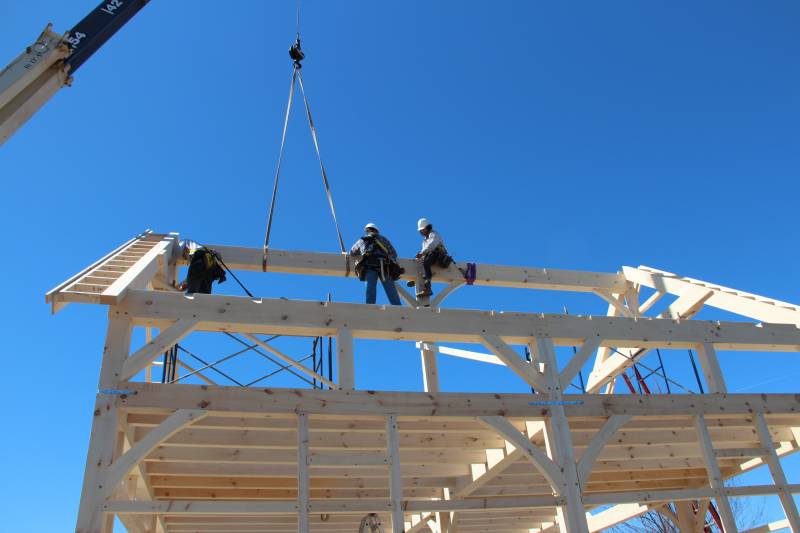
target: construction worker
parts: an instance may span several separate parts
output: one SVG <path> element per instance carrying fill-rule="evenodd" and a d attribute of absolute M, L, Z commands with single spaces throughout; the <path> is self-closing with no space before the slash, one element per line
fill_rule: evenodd
<path fill-rule="evenodd" d="M 392 305 L 401 305 L 400 299 L 394 283 L 402 271 L 397 263 L 397 253 L 389 240 L 380 234 L 377 226 L 373 223 L 367 223 L 364 228 L 365 235 L 358 240 L 351 248 L 350 255 L 356 259 L 355 272 L 361 281 L 366 281 L 366 291 L 365 304 L 376 304 L 376 288 L 378 279 L 380 279 L 387 297 Z"/>
<path fill-rule="evenodd" d="M 416 297 L 432 296 L 431 281 L 432 275 L 431 268 L 434 264 L 445 268 L 449 266 L 452 261 L 444 245 L 443 239 L 439 233 L 434 230 L 432 224 L 425 218 L 419 218 L 417 225 L 418 230 L 424 238 L 420 252 L 415 257 L 417 269 L 417 278 L 416 282 L 409 282 L 409 286 L 416 286 Z"/>
<path fill-rule="evenodd" d="M 191 240 L 185 240 L 180 242 L 183 258 L 189 262 L 189 266 L 186 279 L 178 285 L 178 289 L 184 291 L 188 294 L 200 293 L 205 294 L 211 294 L 213 281 L 220 283 L 226 281 L 225 271 L 220 265 L 221 258 L 217 252 L 206 248 Z"/>

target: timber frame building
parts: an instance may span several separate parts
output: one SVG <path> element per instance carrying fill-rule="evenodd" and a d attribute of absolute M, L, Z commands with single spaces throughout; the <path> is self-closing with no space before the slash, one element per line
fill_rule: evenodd
<path fill-rule="evenodd" d="M 737 496 L 778 495 L 786 519 L 754 530 L 769 531 L 784 526 L 800 533 L 800 519 L 793 497 L 800 487 L 788 482 L 780 460 L 800 447 L 800 394 L 728 394 L 717 355 L 726 350 L 800 352 L 800 307 L 642 266 L 611 273 L 477 265 L 477 285 L 590 293 L 608 302 L 608 315 L 596 316 L 482 311 L 440 308 L 443 298 L 465 283 L 455 267 L 437 273 L 436 280 L 449 283 L 426 308 L 402 290 L 407 307 L 198 294 L 186 295 L 173 288 L 181 258 L 176 234 L 145 233 L 132 239 L 46 295 L 55 312 L 72 301 L 108 305 L 108 325 L 76 532 L 109 533 L 117 516 L 130 532 L 356 532 L 364 515 L 375 512 L 388 532 L 595 532 L 653 510 L 668 516 L 683 532 L 703 531 L 710 501 L 726 533 L 738 531 L 729 499 Z M 202 384 L 152 383 L 152 368 L 183 339 L 194 332 L 223 332 L 238 335 L 323 384 L 323 388 L 230 387 L 217 384 L 213 375 L 178 359 L 179 372 L 191 372 Z M 415 340 L 421 356 L 424 391 L 400 392 L 357 390 L 354 339 Z M 615 394 L 616 379 L 646 353 L 657 348 L 692 349 L 699 361 L 706 394 Z M 461 356 L 480 364 L 501 364 L 537 392 L 528 394 L 439 392 L 437 357 Z M 326 377 L 270 345 L 263 335 L 335 337 L 335 377 Z M 342 277 L 352 269 L 345 255 L 270 250 L 267 271 Z M 213 245 L 232 270 L 262 270 L 262 249 Z M 727 480 L 766 463 L 774 483 L 766 485 L 726 485 Z M 737 323 L 691 320 L 704 305 L 747 317 Z M 591 368 L 583 395 L 564 392 L 582 368 Z M 558 368 L 556 347 L 575 347 L 570 360 Z M 657 317 L 648 311 L 665 295 L 676 297 Z M 473 343 L 475 351 L 447 347 L 446 343 Z M 520 346 L 529 349 L 530 362 L 520 355 Z"/>

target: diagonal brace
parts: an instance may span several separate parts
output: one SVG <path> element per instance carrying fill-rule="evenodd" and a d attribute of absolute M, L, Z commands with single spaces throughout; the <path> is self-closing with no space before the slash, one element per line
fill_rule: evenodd
<path fill-rule="evenodd" d="M 605 446 L 613 435 L 626 423 L 633 417 L 630 415 L 612 415 L 606 422 L 592 440 L 583 453 L 577 465 L 578 475 L 581 485 L 585 486 L 588 481 L 593 465 Z"/>
<path fill-rule="evenodd" d="M 107 497 L 113 490 L 136 465 L 161 443 L 175 434 L 186 426 L 207 416 L 209 412 L 199 409 L 179 409 L 166 418 L 161 424 L 149 432 L 143 439 L 136 443 L 132 447 L 109 466 L 106 475 L 105 491 Z"/>
<path fill-rule="evenodd" d="M 531 386 L 538 391 L 542 391 L 549 390 L 544 381 L 544 375 L 532 364 L 522 360 L 517 352 L 515 351 L 499 337 L 494 335 L 482 335 L 480 338 L 482 344 L 493 353 L 507 366 Z"/>
<path fill-rule="evenodd" d="M 199 322 L 196 320 L 178 319 L 169 327 L 164 330 L 155 338 L 126 359 L 123 365 L 120 378 L 121 381 L 127 381 L 143 369 L 160 355 L 172 347 L 193 330 Z"/>
<path fill-rule="evenodd" d="M 523 451 L 547 480 L 550 484 L 554 491 L 560 494 L 562 489 L 566 484 L 562 470 L 553 460 L 548 457 L 546 453 L 533 444 L 528 438 L 515 427 L 504 416 L 482 416 L 478 420 L 493 429 L 504 438 Z"/>

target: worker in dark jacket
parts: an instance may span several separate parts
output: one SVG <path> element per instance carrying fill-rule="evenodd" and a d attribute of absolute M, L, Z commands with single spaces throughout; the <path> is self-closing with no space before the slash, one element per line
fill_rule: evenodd
<path fill-rule="evenodd" d="M 376 288 L 378 279 L 380 279 L 387 297 L 392 305 L 402 305 L 394 282 L 402 272 L 397 264 L 397 253 L 389 240 L 380 234 L 377 226 L 372 223 L 367 223 L 364 229 L 365 233 L 353 246 L 350 251 L 350 255 L 356 259 L 355 272 L 361 281 L 366 281 L 366 293 L 365 304 L 376 304 Z"/>
<path fill-rule="evenodd" d="M 220 265 L 218 253 L 189 240 L 181 241 L 183 258 L 189 262 L 187 277 L 179 286 L 179 290 L 185 290 L 187 294 L 201 293 L 206 294 L 211 294 L 213 280 L 222 283 L 226 280 L 225 270 Z"/>

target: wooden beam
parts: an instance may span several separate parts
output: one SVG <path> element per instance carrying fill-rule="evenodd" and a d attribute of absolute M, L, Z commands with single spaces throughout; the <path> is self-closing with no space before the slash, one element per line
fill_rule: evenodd
<path fill-rule="evenodd" d="M 122 368 L 120 379 L 125 380 L 129 380 L 151 363 L 156 358 L 168 350 L 176 344 L 183 338 L 194 330 L 198 323 L 198 320 L 180 318 L 176 320 L 151 341 L 129 356 L 125 361 Z"/>
<path fill-rule="evenodd" d="M 701 288 L 694 288 L 684 293 L 665 310 L 659 314 L 659 318 L 680 319 L 689 319 L 696 315 L 700 310 L 705 302 L 713 295 L 712 291 Z"/>
<path fill-rule="evenodd" d="M 714 491 L 714 495 L 725 532 L 735 533 L 738 531 L 728 497 L 724 490 L 724 482 L 718 465 L 709 431 L 704 418 L 701 414 L 695 417 L 695 424 L 699 440 L 700 446 L 706 466 L 710 486 Z"/>
<path fill-rule="evenodd" d="M 163 256 L 171 256 L 173 247 L 176 243 L 176 236 L 169 235 L 154 246 L 138 260 L 106 289 L 101 293 L 100 302 L 104 304 L 116 305 L 120 302 L 129 288 L 143 289 L 148 282 L 154 278 L 160 269 L 159 258 L 163 260 Z"/>
<path fill-rule="evenodd" d="M 475 285 L 482 285 L 519 288 L 559 290 L 590 292 L 595 289 L 605 289 L 624 293 L 626 283 L 623 274 L 601 273 L 527 267 L 515 267 L 481 264 L 477 266 L 478 277 L 475 281 Z M 275 272 L 327 276 L 345 276 L 347 269 L 344 256 L 340 254 L 291 251 L 269 249 L 269 272 Z M 220 253 L 229 267 L 236 270 L 262 271 L 263 252 L 262 248 L 248 248 L 217 245 L 209 246 Z M 453 265 L 447 269 L 436 269 L 436 280 L 442 282 L 463 281 L 463 274 Z M 398 264 L 406 270 L 401 279 L 411 280 L 415 278 L 416 267 L 413 259 L 400 259 Z"/>
<path fill-rule="evenodd" d="M 437 351 L 435 343 L 421 343 L 420 353 L 423 381 L 423 390 L 426 392 L 440 392 L 437 359 Z"/>
<path fill-rule="evenodd" d="M 601 364 L 597 365 L 590 375 L 586 388 L 588 392 L 596 392 L 604 385 L 610 382 L 621 373 L 632 366 L 636 360 L 640 359 L 650 351 L 645 345 L 640 347 L 627 349 L 619 348 L 620 353 L 610 354 Z M 691 318 L 699 312 L 703 305 L 711 296 L 711 292 L 705 289 L 694 287 L 683 294 L 664 311 L 658 317 L 666 319 L 685 320 Z"/>
<path fill-rule="evenodd" d="M 120 252 L 138 240 L 139 237 L 134 237 L 116 248 L 87 267 L 52 289 L 45 294 L 45 303 L 50 303 L 53 307 L 51 312 L 55 313 L 63 307 L 67 302 L 59 301 L 59 294 L 73 284 L 83 277 L 87 275 L 112 257 Z"/>
<path fill-rule="evenodd" d="M 544 364 L 545 378 L 553 404 L 550 410 L 550 417 L 546 421 L 545 441 L 547 445 L 548 454 L 561 469 L 563 480 L 556 490 L 566 498 L 566 505 L 559 506 L 557 510 L 559 521 L 570 533 L 588 533 L 588 525 L 582 496 L 581 483 L 576 466 L 575 453 L 569 423 L 563 403 L 563 392 L 560 384 L 554 342 L 548 337 L 538 337 L 530 345 L 530 352 L 538 356 Z"/>
<path fill-rule="evenodd" d="M 458 289 L 464 286 L 467 282 L 463 279 L 451 281 L 445 288 L 439 291 L 436 296 L 432 299 L 430 304 L 432 308 L 436 308 L 440 307 L 441 303 L 453 292 Z"/>
<path fill-rule="evenodd" d="M 354 337 L 363 338 L 441 342 L 481 342 L 480 334 L 500 337 L 505 342 L 512 344 L 526 344 L 533 336 L 548 336 L 561 345 L 575 346 L 587 338 L 601 337 L 603 346 L 693 348 L 697 343 L 712 342 L 717 349 L 779 351 L 800 351 L 800 329 L 789 325 L 716 322 L 691 320 L 677 322 L 658 319 L 632 319 L 617 317 L 589 317 L 445 309 L 407 308 L 396 306 L 376 307 L 336 302 L 316 302 L 275 299 L 253 299 L 242 297 L 196 294 L 191 298 L 181 294 L 131 290 L 121 305 L 112 310 L 113 316 L 133 317 L 135 325 L 152 326 L 189 316 L 198 321 L 197 330 L 320 336 L 335 335 L 338 328 L 350 328 Z"/>
<path fill-rule="evenodd" d="M 435 343 L 418 343 L 420 347 L 427 345 L 429 348 L 434 347 L 438 353 L 481 362 L 503 366 L 506 365 L 497 356 L 469 350 L 460 349 L 439 345 Z"/>
<path fill-rule="evenodd" d="M 107 467 L 114 461 L 114 444 L 118 426 L 116 401 L 112 395 L 98 394 L 95 401 L 94 414 L 76 528 L 76 533 L 110 533 L 113 529 L 113 516 L 103 516 L 102 503 L 106 495 L 106 477 Z M 129 352 L 131 332 L 131 323 L 129 319 L 119 318 L 110 318 L 106 337 L 99 382 L 99 389 L 115 389 L 119 381 L 119 375 L 125 357 Z"/>
<path fill-rule="evenodd" d="M 177 500 L 163 501 L 132 501 L 128 500 L 118 501 L 110 500 L 103 505 L 104 512 L 112 514 L 154 514 L 174 516 L 207 515 L 245 515 L 260 516 L 293 513 L 298 512 L 297 503 L 293 501 L 250 502 L 228 501 L 181 501 Z"/>
<path fill-rule="evenodd" d="M 640 305 L 639 309 L 641 316 L 646 312 L 665 295 L 668 294 L 664 291 L 657 290 L 644 302 Z"/>
<path fill-rule="evenodd" d="M 790 528 L 790 524 L 787 518 L 782 520 L 774 521 L 754 528 L 750 528 L 742 533 L 768 533 L 774 531 L 778 531 Z"/>
<path fill-rule="evenodd" d="M 754 416 L 754 422 L 761 444 L 768 452 L 764 458 L 767 464 L 775 484 L 779 490 L 778 495 L 786 517 L 790 524 L 793 531 L 800 531 L 800 518 L 796 504 L 788 486 L 788 482 L 778 456 L 776 452 L 766 419 L 763 413 L 756 413 Z"/>
<path fill-rule="evenodd" d="M 482 335 L 481 340 L 482 344 L 499 358 L 503 363 L 532 387 L 540 392 L 545 388 L 542 373 L 530 363 L 521 359 L 520 355 L 497 336 L 489 335 Z"/>
<path fill-rule="evenodd" d="M 609 418 L 592 440 L 588 447 L 584 451 L 578 463 L 577 469 L 579 478 L 583 487 L 588 483 L 592 468 L 597 458 L 606 444 L 620 428 L 633 417 L 629 415 L 615 415 Z"/>
<path fill-rule="evenodd" d="M 623 296 L 617 293 L 611 293 L 610 291 L 602 290 L 593 290 L 594 293 L 603 299 L 619 313 L 617 314 L 630 318 L 634 317 L 633 313 L 625 305 Z"/>
<path fill-rule="evenodd" d="M 353 390 L 355 387 L 355 368 L 354 357 L 353 334 L 351 329 L 347 327 L 341 327 L 336 332 L 336 345 L 337 363 L 339 388 L 345 390 Z"/>
<path fill-rule="evenodd" d="M 305 413 L 299 413 L 297 419 L 297 439 L 298 443 L 297 452 L 297 482 L 298 498 L 297 502 L 298 514 L 298 533 L 309 533 L 309 516 L 310 492 L 309 463 L 308 459 L 309 455 L 309 427 L 308 418 Z"/>
<path fill-rule="evenodd" d="M 172 384 L 168 385 L 127 382 L 124 387 L 134 392 L 124 397 L 114 399 L 118 406 L 133 409 L 195 408 L 199 405 L 206 405 L 206 410 L 217 413 L 294 413 L 386 416 L 391 413 L 400 416 L 492 416 L 523 417 L 529 420 L 544 420 L 549 414 L 549 406 L 539 407 L 529 405 L 534 400 L 549 397 L 526 394 L 474 393 L 440 393 L 368 391 L 325 391 L 306 389 L 219 387 L 184 384 Z M 621 395 L 564 395 L 563 400 L 583 403 L 563 406 L 568 416 L 610 416 L 614 415 L 653 416 L 691 416 L 697 414 L 719 415 L 723 410 L 726 415 L 747 415 L 757 412 L 773 414 L 792 414 L 800 412 L 800 398 L 793 394 L 752 394 L 674 395 L 641 396 Z"/>
<path fill-rule="evenodd" d="M 587 519 L 590 532 L 593 533 L 599 532 L 626 521 L 630 520 L 647 512 L 651 509 L 649 506 L 636 503 L 629 503 L 625 504 L 618 504 L 595 514 L 588 514 Z"/>
<path fill-rule="evenodd" d="M 109 496 L 111 492 L 136 465 L 161 443 L 196 420 L 201 420 L 207 416 L 208 412 L 198 409 L 178 409 L 157 427 L 153 429 L 141 440 L 133 444 L 131 448 L 111 464 L 107 470 L 106 479 L 105 494 Z"/>
<path fill-rule="evenodd" d="M 574 378 L 592 355 L 596 352 L 602 341 L 599 337 L 586 339 L 571 359 L 567 365 L 561 372 L 559 376 L 559 380 L 562 390 L 566 390 Z"/>
<path fill-rule="evenodd" d="M 515 446 L 511 449 L 498 450 L 504 454 L 501 458 L 490 463 L 488 461 L 490 453 L 487 449 L 487 458 L 486 469 L 479 475 L 474 477 L 467 483 L 457 488 L 452 497 L 457 499 L 469 496 L 482 487 L 501 474 L 512 465 L 516 463 L 524 454 L 523 449 Z M 527 440 L 532 441 L 535 437 L 544 431 L 544 422 L 534 422 L 526 425 L 528 429 Z"/>
<path fill-rule="evenodd" d="M 259 516 L 294 513 L 298 511 L 296 501 L 275 501 L 267 502 L 245 501 L 223 501 L 181 500 L 159 501 L 112 501 L 105 502 L 103 509 L 106 513 L 121 514 L 155 514 L 173 516 L 208 515 L 240 515 Z M 409 513 L 425 513 L 447 511 L 475 511 L 487 509 L 526 509 L 540 507 L 552 507 L 560 503 L 564 499 L 548 495 L 506 498 L 472 498 L 461 500 L 403 500 L 400 505 Z M 346 514 L 390 511 L 391 503 L 386 500 L 346 500 L 312 501 L 309 508 L 312 513 Z"/>
<path fill-rule="evenodd" d="M 714 346 L 710 343 L 697 344 L 696 350 L 707 385 L 708 393 L 727 393 L 727 387 L 725 382 Z"/>
<path fill-rule="evenodd" d="M 707 305 L 766 322 L 773 323 L 800 324 L 800 310 L 796 305 L 712 284 L 704 281 L 678 276 L 674 274 L 642 266 L 635 268 L 625 266 L 623 270 L 625 277 L 630 281 L 680 296 L 699 287 L 711 291 L 712 295 L 705 301 Z"/>
<path fill-rule="evenodd" d="M 564 477 L 559 466 L 548 457 L 546 453 L 541 450 L 531 442 L 505 418 L 501 416 L 483 416 L 478 419 L 489 427 L 495 430 L 500 435 L 522 451 L 531 461 L 536 468 L 547 480 L 555 491 L 560 492 L 564 484 Z"/>
<path fill-rule="evenodd" d="M 390 482 L 389 492 L 391 504 L 392 528 L 393 533 L 403 533 L 404 523 L 404 513 L 402 505 L 402 500 L 403 494 L 401 472 L 401 460 L 398 433 L 397 417 L 393 413 L 387 417 L 386 424 L 387 454 L 389 460 Z"/>

